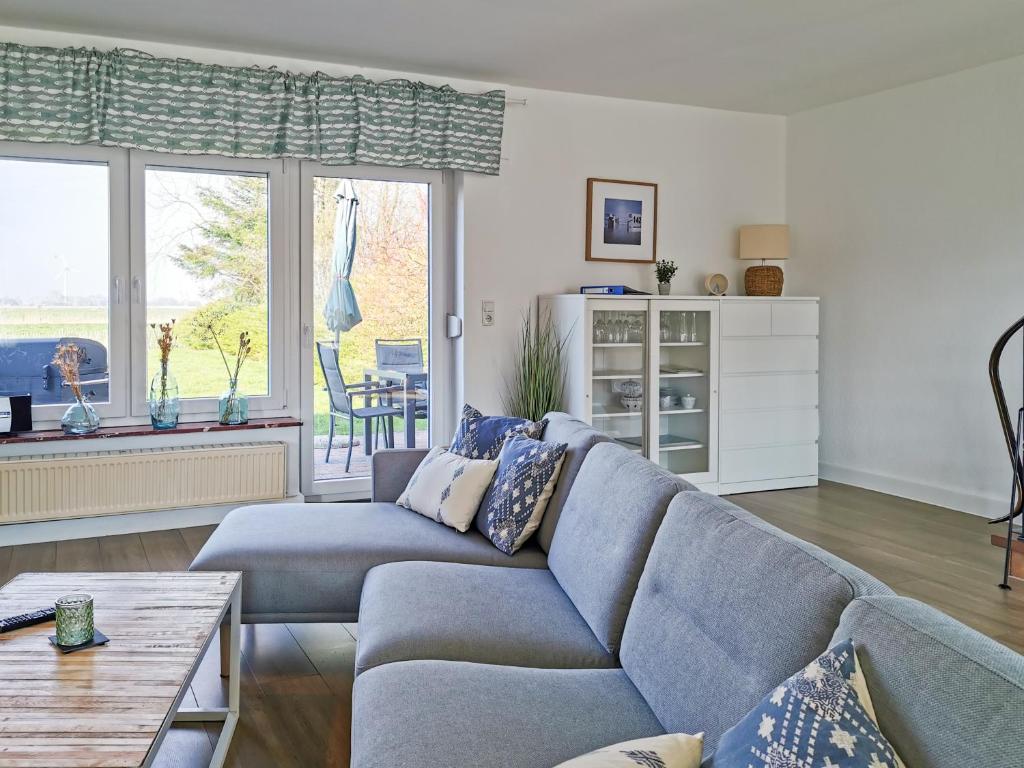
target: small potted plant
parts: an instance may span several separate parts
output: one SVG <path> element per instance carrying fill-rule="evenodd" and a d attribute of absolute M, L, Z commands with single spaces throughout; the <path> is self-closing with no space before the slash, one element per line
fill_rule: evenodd
<path fill-rule="evenodd" d="M 677 265 L 672 261 L 665 259 L 661 259 L 656 262 L 655 271 L 658 287 L 659 295 L 666 295 L 670 294 L 671 288 L 671 282 L 678 269 Z"/>
<path fill-rule="evenodd" d="M 73 343 L 60 343 L 56 348 L 52 363 L 58 370 L 64 383 L 70 388 L 77 402 L 70 405 L 61 420 L 62 429 L 67 434 L 90 434 L 98 429 L 100 420 L 94 408 L 88 401 L 82 390 L 80 379 L 80 367 L 86 356 L 86 350 Z"/>

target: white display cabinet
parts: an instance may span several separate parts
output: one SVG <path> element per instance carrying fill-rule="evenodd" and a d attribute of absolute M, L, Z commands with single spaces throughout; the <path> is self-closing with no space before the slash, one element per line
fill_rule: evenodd
<path fill-rule="evenodd" d="M 647 457 L 702 489 L 716 494 L 817 484 L 817 355 L 817 300 L 800 298 L 632 296 L 615 297 L 569 294 L 540 297 L 539 312 L 549 314 L 566 343 L 565 410 L 603 431 L 624 446 Z"/>

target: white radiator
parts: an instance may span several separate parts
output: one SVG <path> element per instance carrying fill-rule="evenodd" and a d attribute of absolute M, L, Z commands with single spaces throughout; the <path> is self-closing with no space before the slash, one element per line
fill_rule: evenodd
<path fill-rule="evenodd" d="M 0 523 L 15 523 L 188 507 L 195 507 L 284 498 L 286 444 L 275 442 L 258 443 L 156 448 L 106 452 L 66 454 L 0 459 Z"/>

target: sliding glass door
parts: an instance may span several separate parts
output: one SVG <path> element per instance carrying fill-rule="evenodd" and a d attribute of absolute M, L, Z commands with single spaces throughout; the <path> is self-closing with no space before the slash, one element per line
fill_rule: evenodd
<path fill-rule="evenodd" d="M 301 177 L 301 292 L 303 440 L 302 465 L 303 494 L 327 498 L 365 498 L 368 494 L 372 451 L 390 447 L 427 447 L 447 432 L 451 410 L 450 342 L 445 334 L 445 318 L 454 297 L 453 273 L 445 241 L 445 184 L 440 172 L 303 165 Z"/>

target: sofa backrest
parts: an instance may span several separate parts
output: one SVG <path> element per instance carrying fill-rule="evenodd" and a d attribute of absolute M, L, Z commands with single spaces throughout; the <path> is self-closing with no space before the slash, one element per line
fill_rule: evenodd
<path fill-rule="evenodd" d="M 1024 713 L 1024 657 L 925 604 L 909 598 L 890 596 L 870 596 L 853 601 L 844 611 L 833 638 L 835 642 L 852 638 L 881 730 L 906 765 L 934 768 L 1009 768 L 1024 765 L 1024 750 L 1020 727 Z"/>
<path fill-rule="evenodd" d="M 548 567 L 595 635 L 609 652 L 617 652 L 626 618 L 643 566 L 660 524 L 673 497 L 678 493 L 693 488 L 689 484 L 650 461 L 617 444 L 605 442 L 594 446 L 587 455 L 567 497 L 548 555 Z"/>
<path fill-rule="evenodd" d="M 610 437 L 582 421 L 561 412 L 549 412 L 545 417 L 548 421 L 542 440 L 568 444 L 556 486 L 550 499 L 537 534 L 537 542 L 545 552 L 549 551 L 558 520 L 572 485 L 589 450 L 598 443 L 610 441 Z"/>
<path fill-rule="evenodd" d="M 628 615 L 620 653 L 622 667 L 668 732 L 705 733 L 706 751 L 712 750 L 723 732 L 736 723 L 771 690 L 826 649 L 844 608 L 855 598 L 865 594 L 892 594 L 884 584 L 844 561 L 765 522 L 722 498 L 692 491 L 675 497 L 657 535 Z"/>

